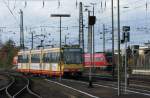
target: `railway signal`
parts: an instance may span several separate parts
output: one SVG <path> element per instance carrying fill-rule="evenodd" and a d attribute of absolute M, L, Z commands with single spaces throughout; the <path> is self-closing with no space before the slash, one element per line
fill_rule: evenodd
<path fill-rule="evenodd" d="M 130 35 L 129 30 L 130 32 L 130 26 L 123 26 L 123 31 L 121 43 L 125 43 L 130 41 Z"/>
<path fill-rule="evenodd" d="M 89 51 L 91 55 L 91 65 L 89 71 L 89 87 L 93 87 L 92 82 L 92 66 L 94 66 L 94 62 L 93 64 L 94 58 L 94 32 L 92 32 L 93 30 L 92 26 L 93 28 L 96 21 L 96 17 L 94 15 L 92 16 L 89 15 L 88 18 L 88 22 L 89 28 L 91 28 L 89 31 L 89 32 L 91 36 L 89 36 L 90 38 L 89 37 L 90 41 L 90 47 L 89 45 L 90 51 Z"/>
<path fill-rule="evenodd" d="M 126 94 L 127 91 L 127 83 L 128 79 L 127 66 L 127 43 L 129 42 L 130 38 L 130 33 L 129 35 L 130 30 L 130 26 L 123 26 L 123 36 L 122 43 L 125 43 L 125 61 L 124 68 L 125 74 L 124 72 L 125 80 L 125 90 L 124 88 Z"/>

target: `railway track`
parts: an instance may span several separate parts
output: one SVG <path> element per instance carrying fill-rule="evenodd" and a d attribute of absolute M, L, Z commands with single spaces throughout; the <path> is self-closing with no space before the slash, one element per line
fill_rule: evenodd
<path fill-rule="evenodd" d="M 9 84 L 2 88 L 0 88 L 0 98 L 42 98 L 42 97 L 30 90 L 32 89 L 29 88 L 30 82 L 31 81 L 27 78 L 23 76 L 13 75 L 15 74 L 11 75 L 10 74 L 10 79 L 11 77 Z"/>
<path fill-rule="evenodd" d="M 130 93 L 142 95 L 150 97 L 150 91 L 149 90 L 145 90 L 134 88 L 127 88 L 127 93 L 132 94 Z M 93 84 L 94 88 L 101 87 L 108 88 L 116 90 L 118 89 L 117 86 L 118 85 L 110 84 L 105 83 L 107 84 L 102 83 L 98 83 L 94 82 Z M 73 79 L 64 79 L 62 80 L 74 83 L 78 83 L 85 84 L 88 86 L 90 84 L 86 81 L 79 80 Z M 122 87 L 122 92 L 124 90 Z"/>
<path fill-rule="evenodd" d="M 134 92 L 134 91 L 137 92 L 135 91 L 140 92 L 150 94 L 150 86 L 149 88 L 150 84 L 148 81 L 140 80 L 141 81 L 137 81 L 132 78 L 129 83 L 131 84 L 128 85 L 128 89 Z M 94 83 L 92 84 L 97 84 L 94 86 L 101 85 L 108 87 L 115 88 L 117 89 L 117 81 L 106 79 L 104 78 L 98 79 L 94 77 L 93 80 Z M 80 77 L 76 78 L 72 77 L 64 77 L 64 79 L 72 80 L 79 81 L 83 82 L 88 84 L 88 77 Z M 124 83 L 121 83 L 122 89 L 124 89 Z"/>

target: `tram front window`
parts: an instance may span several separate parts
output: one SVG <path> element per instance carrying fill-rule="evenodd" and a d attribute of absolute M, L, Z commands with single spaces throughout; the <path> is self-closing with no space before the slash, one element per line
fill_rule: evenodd
<path fill-rule="evenodd" d="M 71 50 L 73 51 L 67 50 L 69 51 L 64 51 L 64 59 L 66 64 L 81 64 L 82 63 L 82 59 L 81 50 L 79 51 L 80 50 L 76 51 Z"/>
<path fill-rule="evenodd" d="M 107 56 L 106 58 L 107 62 L 112 63 L 112 56 Z"/>

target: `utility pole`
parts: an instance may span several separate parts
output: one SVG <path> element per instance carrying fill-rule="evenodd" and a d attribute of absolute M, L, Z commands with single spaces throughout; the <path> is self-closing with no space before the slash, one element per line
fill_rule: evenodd
<path fill-rule="evenodd" d="M 32 50 L 33 48 L 33 32 L 31 33 L 32 35 Z"/>
<path fill-rule="evenodd" d="M 124 89 L 126 95 L 127 91 L 127 84 L 128 78 L 127 65 L 128 65 L 127 62 L 127 51 L 128 53 L 127 48 L 127 43 L 128 43 L 130 39 L 130 35 L 129 30 L 130 32 L 130 26 L 123 26 L 123 37 L 122 42 L 125 43 L 125 50 L 124 48 L 125 52 L 124 55 L 125 53 L 125 57 L 124 70 L 124 75 L 125 83 L 124 81 L 125 85 L 124 83 L 125 89 L 124 87 L 125 91 Z"/>
<path fill-rule="evenodd" d="M 91 61 L 89 62 L 91 62 L 89 68 L 89 86 L 87 87 L 91 87 L 89 88 L 93 87 L 92 82 L 92 67 L 93 63 L 92 60 L 93 62 L 92 58 L 93 60 L 92 55 L 92 49 L 93 51 L 92 44 L 93 38 L 92 29 L 92 25 L 96 24 L 95 23 L 94 21 L 96 21 L 92 19 L 95 17 L 91 16 L 90 15 L 90 10 L 86 9 L 87 12 L 88 10 L 88 39 L 87 50 L 89 51 L 87 51 L 90 55 L 90 57 Z M 90 6 L 85 6 L 88 7 Z"/>
<path fill-rule="evenodd" d="M 41 40 L 41 46 L 44 50 L 44 45 L 43 44 L 44 40 Z"/>
<path fill-rule="evenodd" d="M 93 50 L 93 46 L 94 48 L 93 43 L 94 36 L 92 30 L 93 32 L 92 27 L 95 23 L 96 19 L 96 17 L 94 16 L 89 16 L 88 19 L 89 29 L 90 29 L 88 33 L 90 33 L 88 34 L 92 36 L 87 36 L 90 38 L 88 40 L 90 41 L 89 45 L 90 43 L 89 49 L 90 47 L 90 54 L 91 62 L 90 66 L 91 64 L 89 71 L 89 87 L 93 87 L 92 84 L 92 69 L 94 65 L 93 58 L 93 53 L 94 55 Z M 89 12 L 88 11 L 88 13 L 89 13 Z"/>
<path fill-rule="evenodd" d="M 60 50 L 60 56 L 59 60 L 61 61 L 59 61 L 60 65 L 59 63 L 60 69 L 60 78 L 59 78 L 61 82 L 62 78 L 62 64 L 61 63 L 62 59 L 62 55 L 61 51 L 62 51 L 61 41 L 61 37 L 62 33 L 61 35 L 62 31 L 61 32 L 62 25 L 61 27 L 62 23 L 61 25 L 62 19 L 62 17 L 70 17 L 70 15 L 68 14 L 51 14 L 51 17 L 59 17 L 60 19 L 60 28 L 59 26 L 60 30 L 60 44 L 59 42 L 60 46 L 59 44 Z"/>
<path fill-rule="evenodd" d="M 79 13 L 79 44 L 82 49 L 82 54 L 84 54 L 85 47 L 84 42 L 84 31 L 83 18 L 83 9 L 82 2 L 80 2 Z M 86 60 L 84 59 L 86 58 L 82 57 L 83 62 Z"/>
<path fill-rule="evenodd" d="M 92 25 L 90 25 L 90 12 L 88 9 L 88 53 L 90 53 L 91 65 L 90 63 L 89 72 L 89 87 L 93 87 L 92 82 L 92 66 L 93 62 L 91 61 L 93 61 L 92 58 L 92 42 L 93 38 L 92 29 Z"/>
<path fill-rule="evenodd" d="M 30 27 L 31 39 L 32 39 L 31 42 L 31 49 L 33 49 L 33 42 L 34 44 L 33 39 L 33 32 L 32 32 Z"/>
<path fill-rule="evenodd" d="M 23 21 L 23 12 L 20 8 L 20 48 L 23 49 L 24 49 L 24 34 Z"/>
<path fill-rule="evenodd" d="M 65 34 L 65 46 L 67 41 L 67 36 Z"/>
<path fill-rule="evenodd" d="M 118 69 L 117 67 L 118 73 L 118 96 L 122 95 L 121 94 L 121 74 L 120 70 L 121 64 L 121 56 L 120 51 L 121 53 L 120 48 L 120 0 L 117 0 L 117 18 L 118 26 L 117 24 L 118 30 Z"/>
<path fill-rule="evenodd" d="M 88 23 L 88 53 L 92 52 L 91 51 L 91 45 L 92 47 L 91 43 L 92 44 L 91 40 L 92 36 L 92 25 L 91 27 Z M 88 18 L 90 17 L 90 11 L 88 11 Z M 88 20 L 89 20 L 90 19 L 88 19 Z"/>
<path fill-rule="evenodd" d="M 103 51 L 105 54 L 105 24 L 103 24 Z"/>
<path fill-rule="evenodd" d="M 125 66 L 124 64 L 125 71 L 125 75 L 124 73 L 125 77 L 125 85 L 124 83 L 125 87 L 125 95 L 127 92 L 127 77 L 128 79 L 127 72 L 127 44 L 128 40 L 126 36 L 125 37 Z M 127 34 L 127 33 L 126 32 L 126 34 Z"/>
<path fill-rule="evenodd" d="M 94 29 L 95 31 L 94 26 L 93 24 L 92 26 L 92 31 L 93 29 L 92 36 L 92 67 L 96 66 L 95 65 L 95 36 Z M 95 7 L 96 3 L 91 3 L 92 6 L 93 4 L 93 17 L 95 13 Z"/>
<path fill-rule="evenodd" d="M 113 2 L 114 4 L 113 0 L 111 0 L 111 8 L 112 22 L 112 77 L 114 80 L 115 72 L 115 60 L 114 57 L 115 59 L 114 50 L 114 9 L 113 6 L 114 6 Z"/>

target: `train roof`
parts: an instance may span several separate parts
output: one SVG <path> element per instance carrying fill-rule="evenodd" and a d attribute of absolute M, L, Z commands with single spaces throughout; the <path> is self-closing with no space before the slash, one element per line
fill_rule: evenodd
<path fill-rule="evenodd" d="M 105 57 L 105 53 L 95 53 L 94 56 L 97 57 Z M 84 57 L 90 57 L 92 55 L 90 53 L 86 53 L 85 52 Z"/>
<path fill-rule="evenodd" d="M 42 49 L 28 50 L 22 50 L 18 52 L 18 55 L 23 54 L 29 54 L 29 53 L 33 54 L 37 53 L 41 53 L 41 51 L 45 53 L 50 52 L 60 52 L 60 48 L 49 48 L 47 49 Z M 82 48 L 70 47 L 66 48 L 68 47 L 66 47 L 61 49 L 80 49 Z"/>
<path fill-rule="evenodd" d="M 29 54 L 31 52 L 29 51 L 24 51 L 22 50 L 18 52 L 18 55 L 25 54 Z"/>

